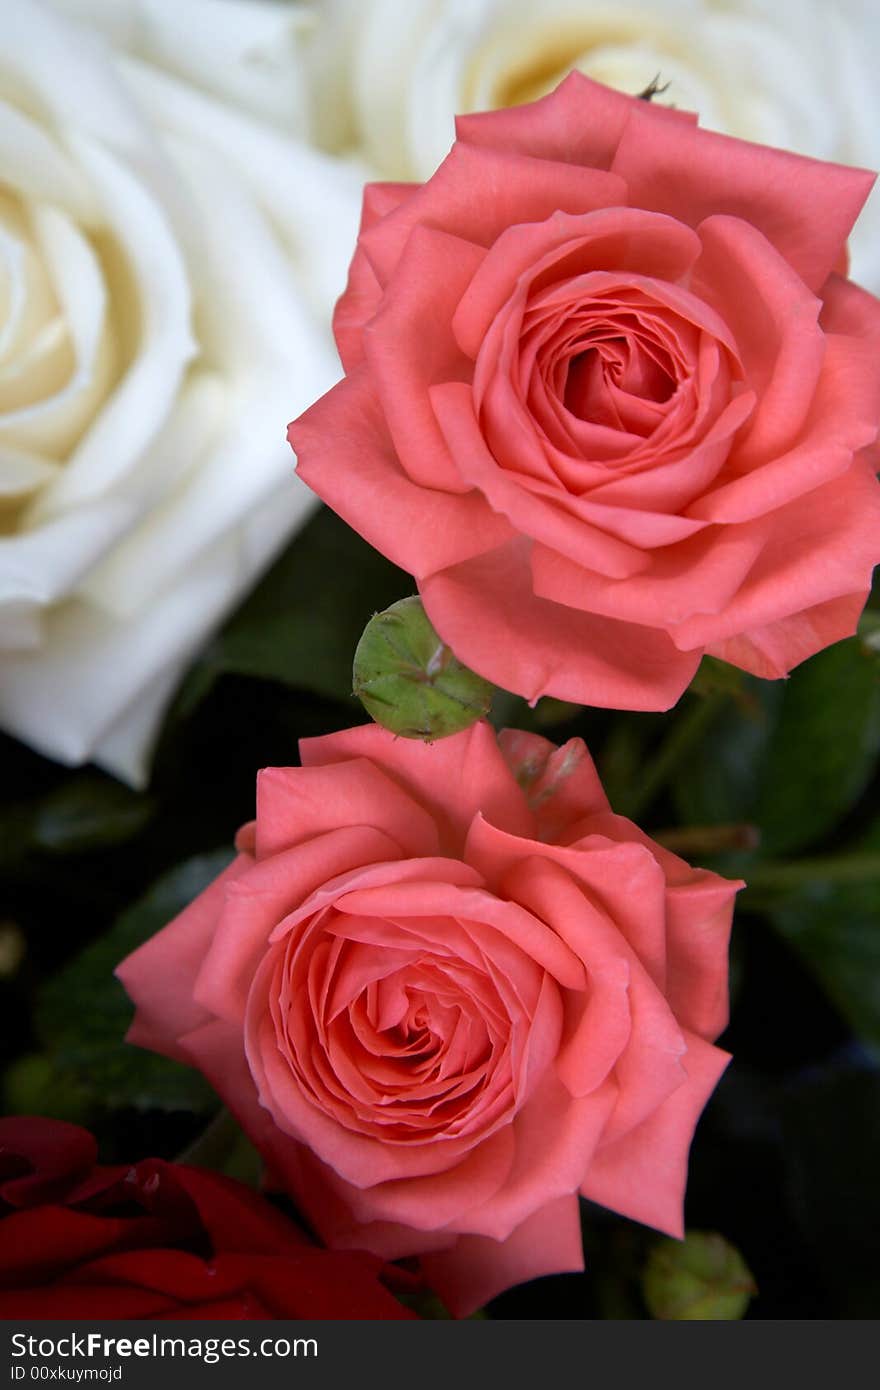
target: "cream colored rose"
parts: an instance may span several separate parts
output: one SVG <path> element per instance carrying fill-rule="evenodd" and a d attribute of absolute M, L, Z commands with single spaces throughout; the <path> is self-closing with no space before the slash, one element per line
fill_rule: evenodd
<path fill-rule="evenodd" d="M 425 178 L 446 154 L 453 135 L 452 113 L 514 104 L 544 95 L 573 67 L 618 89 L 638 94 L 657 77 L 669 87 L 655 99 L 700 112 L 701 124 L 745 138 L 843 162 L 880 167 L 880 103 L 876 74 L 880 58 L 880 7 L 875 0 L 666 0 L 388 0 L 315 0 L 316 23 L 308 52 L 319 141 L 329 149 L 359 146 L 383 177 Z M 853 275 L 880 290 L 880 214 L 876 197 L 863 216 L 853 244 Z"/>
<path fill-rule="evenodd" d="M 214 0 L 2 0 L 0 7 L 0 726 L 66 763 L 93 759 L 130 781 L 141 781 L 158 720 L 188 658 L 307 514 L 312 496 L 294 480 L 285 432 L 288 419 L 329 386 L 339 373 L 328 324 L 355 237 L 362 172 L 301 144 L 303 86 L 298 67 L 301 16 L 292 6 Z"/>

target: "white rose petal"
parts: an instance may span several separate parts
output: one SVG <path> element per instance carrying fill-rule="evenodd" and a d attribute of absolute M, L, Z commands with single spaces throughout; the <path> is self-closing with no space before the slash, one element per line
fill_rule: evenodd
<path fill-rule="evenodd" d="M 0 393 L 0 442 L 42 450 L 47 460 L 64 458 L 92 417 L 110 381 L 114 351 L 107 322 L 107 298 L 101 271 L 92 247 L 66 213 L 44 203 L 31 204 L 32 243 L 54 293 L 46 320 L 12 358 L 5 374 L 8 393 Z M 2 395 L 21 402 L 16 409 L 3 408 Z M 41 505 L 47 494 L 43 492 L 37 505 Z M 56 379 L 64 383 L 55 390 Z"/>
<path fill-rule="evenodd" d="M 126 51 L 281 127 L 287 135 L 306 135 L 307 99 L 300 71 L 301 39 L 311 30 L 313 20 L 307 7 L 289 3 L 272 3 L 268 0 L 183 0 L 170 4 L 165 0 L 50 0 L 52 8 L 102 31 L 115 47 Z"/>
<path fill-rule="evenodd" d="M 74 599 L 56 607 L 46 618 L 43 646 L 39 653 L 22 653 L 4 675 L 2 702 L 4 719 L 15 720 L 25 741 L 38 743 L 43 727 L 52 725 L 59 758 L 74 763 L 86 760 L 98 743 L 97 762 L 101 762 L 100 740 L 122 711 L 130 709 L 157 674 L 189 652 L 194 634 L 202 629 L 205 613 L 216 617 L 228 602 L 236 572 L 236 539 L 228 537 L 215 553 L 200 557 L 188 570 L 184 586 L 150 605 L 141 622 L 121 624 L 92 605 Z M 132 751 L 133 766 L 138 754 Z"/>
<path fill-rule="evenodd" d="M 19 499 L 32 492 L 56 476 L 61 467 L 37 455 L 28 454 L 20 450 L 7 449 L 0 447 L 0 498 Z"/>
<path fill-rule="evenodd" d="M 124 272 L 134 283 L 121 287 L 120 330 L 136 338 L 134 360 L 56 483 L 40 500 L 34 520 L 105 492 L 133 466 L 179 392 L 185 366 L 198 349 L 190 331 L 190 298 L 185 265 L 165 219 L 135 179 L 111 155 L 87 139 L 78 141 L 82 163 L 89 169 L 106 211 L 106 229 L 126 251 L 127 265 Z"/>
<path fill-rule="evenodd" d="M 51 202 L 79 217 L 90 218 L 94 215 L 94 200 L 90 195 L 87 182 L 65 153 L 40 127 L 36 122 L 8 103 L 0 101 L 0 167 L 3 171 L 3 182 L 10 184 L 27 197 Z"/>
<path fill-rule="evenodd" d="M 188 661 L 306 517 L 314 499 L 297 481 L 285 437 L 287 422 L 333 383 L 340 372 L 329 329 L 331 305 L 343 286 L 357 224 L 363 167 L 307 148 L 300 139 L 307 119 L 300 46 L 312 20 L 296 5 L 227 0 L 2 0 L 0 53 L 0 726 L 70 764 L 91 758 L 131 782 L 144 781 L 159 720 Z"/>
<path fill-rule="evenodd" d="M 54 518 L 35 530 L 0 538 L 0 635 L 3 629 L 4 607 L 9 602 L 19 607 L 23 600 L 42 607 L 54 604 L 65 597 L 135 519 L 132 507 L 122 499 L 109 498 Z M 3 656 L 2 679 L 0 683 L 0 725 L 3 717 L 3 692 L 8 682 L 14 659 L 8 654 Z M 0 636 L 0 648 L 5 645 Z"/>
<path fill-rule="evenodd" d="M 0 696 L 4 719 L 15 720 L 26 740 L 37 743 L 44 726 L 57 728 L 57 756 L 74 764 L 89 758 L 133 784 L 143 783 L 147 770 L 146 754 L 162 712 L 207 625 L 213 625 L 277 552 L 301 514 L 306 492 L 286 487 L 266 500 L 239 534 L 227 536 L 192 562 L 176 584 L 148 603 L 139 623 L 122 623 L 96 606 L 75 601 L 56 607 L 47 618 L 44 644 L 39 655 L 22 653 L 7 674 Z"/>
<path fill-rule="evenodd" d="M 358 159 L 332 161 L 306 145 L 284 140 L 253 120 L 137 62 L 129 60 L 121 65 L 132 90 L 157 127 L 189 139 L 194 145 L 216 150 L 250 187 L 252 195 L 271 222 L 295 266 L 308 267 L 308 276 L 301 276 L 312 307 L 320 312 L 333 302 L 340 292 L 340 274 L 346 274 L 358 229 L 362 188 L 370 169 Z M 320 198 L 303 198 L 302 189 L 320 188 Z"/>

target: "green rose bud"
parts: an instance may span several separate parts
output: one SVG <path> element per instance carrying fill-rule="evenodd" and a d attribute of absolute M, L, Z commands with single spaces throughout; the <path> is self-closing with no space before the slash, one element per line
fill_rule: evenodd
<path fill-rule="evenodd" d="M 735 1320 L 741 1318 L 757 1288 L 752 1275 L 739 1252 L 717 1232 L 688 1232 L 683 1242 L 671 1239 L 659 1241 L 651 1250 L 642 1273 L 642 1291 L 650 1314 L 654 1319 L 677 1320 Z"/>
<path fill-rule="evenodd" d="M 462 665 L 438 636 L 427 617 L 418 595 L 401 600 L 370 619 L 358 644 L 353 664 L 353 690 L 374 720 L 397 735 L 429 742 L 464 730 L 487 714 L 495 687 Z"/>

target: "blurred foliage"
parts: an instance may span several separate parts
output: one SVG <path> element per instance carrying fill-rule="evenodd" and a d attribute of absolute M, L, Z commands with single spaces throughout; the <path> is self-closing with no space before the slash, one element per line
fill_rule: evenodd
<path fill-rule="evenodd" d="M 880 1198 L 880 726 L 880 624 L 876 605 L 856 637 L 812 659 L 783 682 L 761 682 L 708 659 L 676 709 L 666 715 L 614 713 L 542 699 L 534 709 L 501 691 L 493 700 L 492 722 L 531 729 L 559 742 L 581 735 L 597 759 L 612 804 L 695 863 L 746 879 L 733 932 L 734 987 L 731 1025 L 721 1041 L 735 1057 L 701 1121 L 692 1153 L 687 1209 L 688 1228 L 716 1234 L 740 1252 L 760 1291 L 747 1308 L 747 1318 L 866 1317 L 880 1307 Z M 131 1011 L 111 972 L 122 957 L 179 911 L 228 858 L 234 832 L 252 813 L 256 769 L 296 763 L 297 739 L 366 721 L 351 693 L 351 657 L 368 618 L 414 590 L 413 580 L 386 562 L 328 512 L 320 511 L 193 665 L 165 721 L 148 790 L 134 793 L 95 769 L 65 770 L 9 739 L 0 739 L 3 779 L 0 807 L 2 1068 L 4 1105 L 88 1121 L 97 1131 L 105 1159 L 197 1154 L 217 1101 L 194 1073 L 123 1043 Z M 659 1238 L 653 1233 L 584 1203 L 587 1274 L 550 1277 L 510 1291 L 491 1306 L 495 1317 L 644 1318 L 642 1272 Z M 254 1178 L 254 1154 L 231 1142 L 219 1162 Z"/>
<path fill-rule="evenodd" d="M 351 533 L 326 509 L 301 534 L 190 671 L 178 698 L 177 714 L 193 712 L 222 675 L 230 673 L 281 682 L 316 695 L 352 704 L 352 666 L 355 649 L 369 618 L 415 590 L 413 580 L 359 540 L 353 546 Z"/>
<path fill-rule="evenodd" d="M 813 844 L 817 838 L 833 828 L 860 797 L 873 773 L 880 748 L 880 680 L 876 663 L 856 639 L 839 643 L 816 656 L 786 682 L 743 682 L 738 692 L 721 704 L 711 724 L 711 758 L 686 760 L 675 777 L 674 796 L 679 818 L 685 825 L 752 820 L 759 830 L 764 854 L 787 854 Z"/>
<path fill-rule="evenodd" d="M 837 868 L 866 864 L 865 877 L 836 882 L 822 876 L 822 862 L 813 861 L 814 877 L 779 893 L 777 900 L 767 905 L 768 920 L 798 954 L 862 1042 L 880 1062 L 880 819 L 855 846 L 851 856 L 838 862 Z M 865 861 L 872 854 L 879 870 L 871 877 Z"/>

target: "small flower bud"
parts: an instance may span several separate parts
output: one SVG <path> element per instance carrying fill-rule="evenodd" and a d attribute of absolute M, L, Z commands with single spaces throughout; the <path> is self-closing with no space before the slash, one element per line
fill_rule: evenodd
<path fill-rule="evenodd" d="M 487 715 L 494 689 L 492 685 L 462 665 L 435 632 L 417 595 L 398 601 L 369 621 L 357 646 L 353 668 L 353 691 L 375 721 L 397 735 L 429 742 L 461 731 Z"/>
<path fill-rule="evenodd" d="M 675 1320 L 735 1320 L 741 1318 L 757 1288 L 752 1275 L 739 1252 L 718 1233 L 692 1231 L 681 1241 L 670 1239 L 660 1241 L 651 1250 L 642 1273 L 642 1290 L 650 1314 L 654 1319 Z"/>

